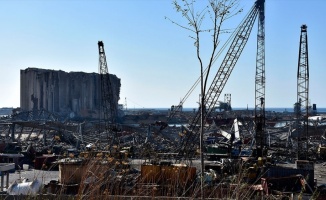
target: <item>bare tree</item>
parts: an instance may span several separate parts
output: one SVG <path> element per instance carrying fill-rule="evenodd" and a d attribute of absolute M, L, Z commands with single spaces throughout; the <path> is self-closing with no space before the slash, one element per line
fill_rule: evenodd
<path fill-rule="evenodd" d="M 238 14 L 243 11 L 239 7 L 239 0 L 208 0 L 208 5 L 206 6 L 198 12 L 195 10 L 196 4 L 201 4 L 204 2 L 202 1 L 197 2 L 194 0 L 189 1 L 185 0 L 181 0 L 181 2 L 174 0 L 173 3 L 175 11 L 182 15 L 182 17 L 186 19 L 186 26 L 173 20 L 168 17 L 165 18 L 180 27 L 191 32 L 189 36 L 194 41 L 194 45 L 196 49 L 197 58 L 200 64 L 201 74 L 203 74 L 204 65 L 201 53 L 201 39 L 204 39 L 205 35 L 203 34 L 207 33 L 209 37 L 212 37 L 212 46 L 211 53 L 207 67 L 208 69 L 207 73 L 204 78 L 203 91 L 206 91 L 207 82 L 210 70 L 214 62 L 214 60 L 218 52 L 217 50 L 219 43 L 219 38 L 220 34 L 225 33 L 229 33 L 231 29 L 221 28 L 225 21 Z M 209 16 L 207 21 L 207 15 Z"/>
<path fill-rule="evenodd" d="M 196 6 L 200 6 L 204 1 L 186 0 L 182 0 L 180 1 L 174 0 L 173 3 L 175 10 L 182 15 L 182 17 L 186 19 L 185 25 L 182 24 L 170 19 L 171 18 L 165 17 L 170 21 L 180 27 L 187 30 L 191 33 L 189 37 L 194 40 L 194 45 L 196 49 L 196 54 L 200 65 L 201 93 L 200 107 L 201 117 L 200 149 L 201 165 L 201 196 L 202 200 L 204 197 L 202 189 L 203 189 L 203 176 L 204 172 L 203 149 L 203 135 L 204 115 L 205 107 L 204 103 L 206 91 L 207 83 L 210 71 L 216 57 L 218 53 L 217 49 L 220 42 L 219 39 L 220 34 L 224 33 L 229 32 L 229 30 L 221 27 L 223 26 L 225 21 L 243 11 L 239 7 L 239 0 L 208 0 L 208 5 L 196 12 Z M 201 53 L 201 42 L 203 38 L 205 33 L 212 39 L 212 47 L 207 66 L 207 70 L 204 71 L 203 55 Z"/>

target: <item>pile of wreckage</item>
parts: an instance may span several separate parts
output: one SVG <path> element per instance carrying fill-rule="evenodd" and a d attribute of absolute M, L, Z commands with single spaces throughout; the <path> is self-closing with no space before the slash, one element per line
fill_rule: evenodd
<path fill-rule="evenodd" d="M 270 196 L 277 197 L 306 194 L 312 196 L 318 193 L 320 198 L 325 194 L 323 185 L 318 186 L 315 176 L 315 163 L 326 158 L 326 143 L 323 124 L 323 118 L 312 124 L 309 135 L 309 160 L 294 160 L 296 151 L 295 131 L 293 127 L 293 121 L 285 116 L 277 116 L 278 120 L 267 120 L 267 145 L 268 153 L 262 157 L 255 156 L 254 141 L 254 131 L 252 117 L 233 113 L 223 118 L 207 120 L 207 124 L 211 123 L 211 129 L 204 134 L 205 150 L 205 170 L 202 176 L 199 154 L 186 161 L 179 158 L 176 151 L 183 133 L 182 126 L 172 125 L 161 131 L 162 123 L 157 122 L 145 125 L 121 125 L 115 134 L 108 132 L 103 125 L 97 121 L 84 121 L 60 120 L 52 114 L 45 111 L 41 111 L 37 113 L 25 113 L 7 118 L 1 119 L 0 126 L 1 141 L 0 146 L 0 157 L 1 163 L 14 163 L 14 170 L 23 169 L 26 164 L 34 169 L 45 170 L 58 170 L 60 179 L 41 184 L 35 180 L 31 182 L 14 182 L 7 190 L 9 194 L 25 193 L 79 195 L 97 196 L 102 195 L 140 196 L 201 197 L 203 192 L 204 198 L 226 198 L 245 199 L 264 198 Z M 119 145 L 111 144 L 107 141 L 113 141 L 112 135 L 118 136 L 114 141 L 119 141 Z M 202 189 L 202 179 L 204 184 Z"/>

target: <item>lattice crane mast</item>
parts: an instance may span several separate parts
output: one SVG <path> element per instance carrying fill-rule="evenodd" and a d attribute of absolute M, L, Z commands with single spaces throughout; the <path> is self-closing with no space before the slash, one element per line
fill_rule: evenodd
<path fill-rule="evenodd" d="M 301 29 L 299 52 L 298 66 L 297 75 L 297 101 L 295 109 L 296 113 L 297 121 L 297 129 L 299 130 L 298 139 L 298 146 L 297 159 L 307 159 L 307 154 L 308 148 L 307 150 L 308 141 L 307 143 L 308 131 L 308 116 L 309 106 L 308 102 L 309 98 L 309 75 L 308 52 L 308 47 L 307 26 L 302 24 Z M 300 121 L 303 121 L 304 126 L 302 127 Z"/>
<path fill-rule="evenodd" d="M 231 73 L 243 50 L 247 41 L 248 41 L 250 34 L 256 18 L 261 7 L 260 4 L 262 0 L 257 0 L 247 16 L 243 22 L 241 23 L 225 57 L 205 96 L 204 104 L 206 112 L 204 112 L 204 120 L 210 115 L 218 101 L 218 99 Z M 198 145 L 200 130 L 197 128 L 200 127 L 200 122 L 201 116 L 200 111 L 198 111 L 190 124 L 189 129 L 181 142 L 180 148 L 178 152 L 180 158 L 189 159 L 195 154 L 195 145 Z"/>
<path fill-rule="evenodd" d="M 258 22 L 257 46 L 256 63 L 255 86 L 255 131 L 255 138 L 256 144 L 257 156 L 260 157 L 264 156 L 264 150 L 266 146 L 266 142 L 265 131 L 266 128 L 265 123 L 265 13 L 264 15 L 265 10 L 264 8 L 265 0 L 260 0 L 262 1 L 257 1 L 257 6 L 259 11 Z"/>
<path fill-rule="evenodd" d="M 117 118 L 117 107 L 116 100 L 114 97 L 114 93 L 112 84 L 108 70 L 108 69 L 105 52 L 104 49 L 104 45 L 102 41 L 98 41 L 99 57 L 99 68 L 100 74 L 101 96 L 101 104 L 103 111 L 105 126 L 106 133 L 109 140 L 109 131 L 114 131 L 115 133 Z M 116 137 L 113 133 L 112 143 L 113 142 L 114 142 Z"/>

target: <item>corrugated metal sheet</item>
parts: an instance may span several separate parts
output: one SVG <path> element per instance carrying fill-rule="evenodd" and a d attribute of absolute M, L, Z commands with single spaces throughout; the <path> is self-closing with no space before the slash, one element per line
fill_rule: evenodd
<path fill-rule="evenodd" d="M 160 184 L 164 185 L 169 184 L 182 186 L 182 187 L 187 185 L 189 183 L 194 181 L 196 176 L 196 167 L 176 166 L 152 165 L 142 165 L 141 168 L 141 174 L 140 181 L 141 183 L 152 184 Z"/>

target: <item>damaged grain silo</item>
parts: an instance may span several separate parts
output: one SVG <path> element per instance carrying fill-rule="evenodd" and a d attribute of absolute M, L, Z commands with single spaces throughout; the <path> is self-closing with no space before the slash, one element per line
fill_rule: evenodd
<path fill-rule="evenodd" d="M 42 109 L 61 115 L 59 116 L 98 118 L 100 113 L 101 103 L 100 75 L 97 73 L 73 72 L 68 73 L 60 70 L 53 70 L 34 68 L 28 68 L 24 70 L 21 70 L 20 75 L 21 80 L 20 85 L 20 106 L 23 111 L 42 110 Z M 115 75 L 110 74 L 111 85 L 113 89 L 113 95 L 117 98 L 115 103 L 118 107 L 119 94 L 120 94 L 121 80 Z"/>

